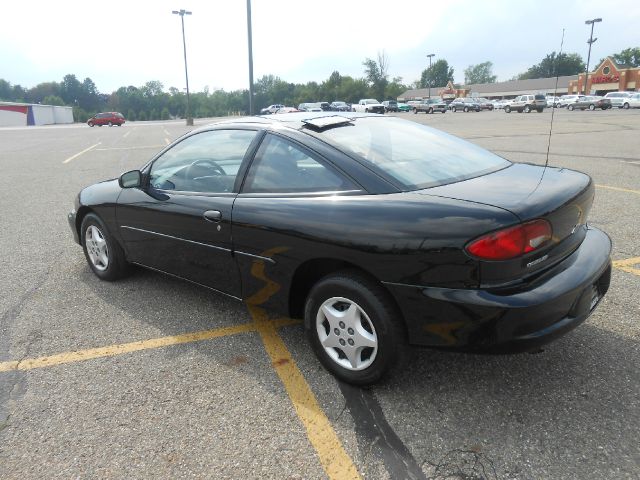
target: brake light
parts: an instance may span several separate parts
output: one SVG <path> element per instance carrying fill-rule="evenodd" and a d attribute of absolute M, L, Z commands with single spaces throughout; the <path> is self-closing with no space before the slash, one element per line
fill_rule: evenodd
<path fill-rule="evenodd" d="M 533 221 L 487 234 L 471 242 L 466 248 L 467 252 L 476 257 L 486 260 L 506 260 L 518 257 L 530 252 L 534 251 L 545 244 L 552 238 L 552 228 L 548 221 L 541 219 Z"/>

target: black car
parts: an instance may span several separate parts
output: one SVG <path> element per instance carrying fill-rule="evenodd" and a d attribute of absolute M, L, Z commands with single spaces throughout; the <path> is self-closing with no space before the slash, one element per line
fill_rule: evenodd
<path fill-rule="evenodd" d="M 573 170 L 513 163 L 462 140 L 414 122 L 372 114 L 311 114 L 307 112 L 224 121 L 190 132 L 159 153 L 142 168 L 82 189 L 68 218 L 76 242 L 82 245 L 90 268 L 102 280 L 114 280 L 127 274 L 132 263 L 180 277 L 256 306 L 303 319 L 310 343 L 323 365 L 341 379 L 360 385 L 375 382 L 393 366 L 405 343 L 460 350 L 510 352 L 537 348 L 577 326 L 588 317 L 609 288 L 611 242 L 606 234 L 586 223 L 595 194 L 591 177 Z"/>
<path fill-rule="evenodd" d="M 351 106 L 345 102 L 341 101 L 335 101 L 330 104 L 330 106 L 332 111 L 336 111 L 345 112 L 351 111 Z"/>

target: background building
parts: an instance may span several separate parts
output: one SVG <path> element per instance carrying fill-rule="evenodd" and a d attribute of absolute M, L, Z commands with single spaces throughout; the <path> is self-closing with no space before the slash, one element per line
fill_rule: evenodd
<path fill-rule="evenodd" d="M 74 123 L 72 107 L 20 103 L 0 102 L 0 126 L 21 126 L 36 125 L 59 124 L 67 124 Z"/>
<path fill-rule="evenodd" d="M 588 73 L 587 87 L 586 94 L 600 95 L 604 95 L 609 92 L 616 91 L 640 91 L 640 67 L 630 67 L 617 64 L 613 58 L 607 57 L 595 71 Z M 577 79 L 570 82 L 570 93 L 574 94 L 585 93 L 584 87 L 586 74 L 582 72 Z"/>
<path fill-rule="evenodd" d="M 438 96 L 444 99 L 452 99 L 458 97 L 476 96 L 491 99 L 511 99 L 520 95 L 541 93 L 547 95 L 553 95 L 556 91 L 558 96 L 569 93 L 570 82 L 577 79 L 576 75 L 558 77 L 557 90 L 556 89 L 556 77 L 536 79 L 514 80 L 503 82 L 463 85 L 453 85 L 451 81 L 447 86 L 431 87 L 431 96 Z M 428 97 L 428 88 L 409 90 L 398 97 L 398 101 L 420 100 Z"/>

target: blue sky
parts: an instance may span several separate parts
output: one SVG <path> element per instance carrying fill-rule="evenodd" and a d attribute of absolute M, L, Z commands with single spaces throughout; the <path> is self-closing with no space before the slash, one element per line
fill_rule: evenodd
<path fill-rule="evenodd" d="M 634 0 L 533 1 L 479 0 L 442 1 L 410 0 L 379 1 L 375 0 L 252 0 L 254 64 L 254 79 L 270 73 L 290 82 L 323 81 L 336 69 L 343 75 L 363 76 L 362 60 L 384 50 L 389 61 L 389 76 L 401 76 L 406 83 L 415 81 L 428 63 L 427 53 L 436 53 L 434 60 L 445 58 L 454 69 L 456 82 L 463 82 L 465 68 L 473 64 L 491 60 L 499 80 L 506 80 L 537 63 L 548 53 L 559 50 L 563 27 L 565 31 L 564 51 L 582 55 L 586 62 L 589 28 L 583 21 L 600 16 L 604 22 L 596 24 L 591 65 L 603 57 L 629 47 L 640 47 L 640 5 Z M 193 15 L 185 18 L 190 89 L 195 90 L 223 88 L 227 90 L 248 88 L 246 17 L 246 0 L 113 0 L 108 2 L 23 0 L 5 8 L 3 26 L 0 30 L 0 78 L 27 88 L 45 81 L 60 81 L 65 74 L 74 73 L 80 80 L 90 76 L 101 92 L 108 93 L 123 85 L 139 86 L 150 80 L 158 80 L 167 87 L 185 87 L 180 18 L 170 12 L 182 8 L 193 11 Z"/>

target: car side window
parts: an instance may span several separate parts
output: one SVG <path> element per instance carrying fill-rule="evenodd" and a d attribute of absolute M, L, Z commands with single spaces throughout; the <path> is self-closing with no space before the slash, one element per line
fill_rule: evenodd
<path fill-rule="evenodd" d="M 232 192 L 240 167 L 247 151 L 257 133 L 256 131 L 242 130 L 213 130 L 199 133 L 186 138 L 165 152 L 152 164 L 150 172 L 150 186 L 156 189 L 208 193 L 225 193 Z"/>
<path fill-rule="evenodd" d="M 249 171 L 243 187 L 243 193 L 289 193 L 343 191 L 360 189 L 356 185 L 329 166 L 292 143 L 274 135 L 268 135 L 263 142 Z"/>

